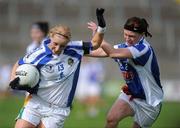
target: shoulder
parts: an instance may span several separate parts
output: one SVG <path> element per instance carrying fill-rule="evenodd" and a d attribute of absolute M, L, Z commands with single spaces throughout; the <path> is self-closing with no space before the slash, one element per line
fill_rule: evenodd
<path fill-rule="evenodd" d="M 136 58 L 141 56 L 145 54 L 149 51 L 151 50 L 150 45 L 144 38 L 143 40 L 142 40 L 138 43 L 132 46 L 128 47 L 128 48 L 133 56 L 133 58 Z"/>
<path fill-rule="evenodd" d="M 67 46 L 70 46 L 68 47 L 73 46 L 82 46 L 83 45 L 83 41 L 70 41 Z"/>
<path fill-rule="evenodd" d="M 83 48 L 83 41 L 70 41 L 67 45 L 66 49 L 80 50 L 84 49 Z"/>
<path fill-rule="evenodd" d="M 23 60 L 27 63 L 31 62 L 36 59 L 40 58 L 46 55 L 46 49 L 44 45 L 41 45 L 41 46 L 37 48 L 32 52 L 29 53 L 24 56 Z"/>
<path fill-rule="evenodd" d="M 144 40 L 140 42 L 139 43 L 132 46 L 134 48 L 141 52 L 141 51 L 146 50 L 148 50 L 150 48 L 150 44 L 145 40 Z"/>

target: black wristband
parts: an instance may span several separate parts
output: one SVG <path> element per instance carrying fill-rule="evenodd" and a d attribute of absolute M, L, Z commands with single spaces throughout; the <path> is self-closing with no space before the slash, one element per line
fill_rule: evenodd
<path fill-rule="evenodd" d="M 90 52 L 91 43 L 89 42 L 83 42 L 83 46 L 84 54 L 89 54 Z"/>

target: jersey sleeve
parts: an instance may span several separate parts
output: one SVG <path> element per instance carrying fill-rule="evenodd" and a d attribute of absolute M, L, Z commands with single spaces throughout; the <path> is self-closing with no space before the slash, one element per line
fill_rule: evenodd
<path fill-rule="evenodd" d="M 112 47 L 115 49 L 123 48 L 126 48 L 128 46 L 124 43 L 120 43 L 115 45 Z M 117 62 L 122 59 L 118 58 L 113 58 L 114 61 Z"/>
<path fill-rule="evenodd" d="M 144 44 L 139 44 L 132 46 L 128 47 L 128 48 L 130 51 L 134 59 L 135 59 L 144 55 L 149 49 L 148 45 Z"/>
<path fill-rule="evenodd" d="M 37 61 L 38 63 L 41 59 L 43 57 L 46 55 L 46 52 L 42 49 L 35 51 L 25 55 L 25 56 L 19 59 L 18 64 L 21 65 L 27 63 L 31 64 L 36 66 L 37 65 Z"/>
<path fill-rule="evenodd" d="M 78 50 L 82 50 L 83 52 L 83 54 L 89 54 L 91 52 L 92 48 L 92 43 L 90 42 L 76 41 L 72 41 L 68 44 L 67 48 L 72 48 Z"/>
<path fill-rule="evenodd" d="M 133 57 L 133 62 L 138 65 L 144 66 L 148 60 L 150 56 L 151 52 L 151 51 L 150 47 L 146 44 L 139 44 L 132 46 L 128 47 L 128 48 L 130 51 Z"/>

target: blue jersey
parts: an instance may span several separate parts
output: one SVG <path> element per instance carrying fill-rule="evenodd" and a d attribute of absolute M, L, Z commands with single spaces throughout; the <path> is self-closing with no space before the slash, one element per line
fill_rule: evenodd
<path fill-rule="evenodd" d="M 19 60 L 19 64 L 29 63 L 34 65 L 39 69 L 40 73 L 40 79 L 39 88 L 36 96 L 37 96 L 50 103 L 56 104 L 63 107 L 70 106 L 72 102 L 76 88 L 79 72 L 81 61 L 82 56 L 86 53 L 90 52 L 92 46 L 90 42 L 85 43 L 81 41 L 73 41 L 69 42 L 65 49 L 62 51 L 60 55 L 54 55 L 50 49 L 49 50 L 48 44 L 50 43 L 50 39 L 48 39 L 44 41 L 42 45 L 33 52 L 29 54 L 28 54 L 23 58 Z"/>
<path fill-rule="evenodd" d="M 123 75 L 123 77 L 127 84 L 130 92 L 133 96 L 139 98 L 144 99 L 148 102 L 147 103 L 153 106 L 155 106 L 161 102 L 163 97 L 163 92 L 160 80 L 160 74 L 158 65 L 156 57 L 152 47 L 150 45 L 143 37 L 139 42 L 132 46 L 128 46 L 127 43 L 125 43 L 119 44 L 114 46 L 115 49 L 122 48 L 128 48 L 130 51 L 133 57 L 132 59 L 125 59 L 115 58 L 115 60 L 119 65 L 121 71 Z"/>

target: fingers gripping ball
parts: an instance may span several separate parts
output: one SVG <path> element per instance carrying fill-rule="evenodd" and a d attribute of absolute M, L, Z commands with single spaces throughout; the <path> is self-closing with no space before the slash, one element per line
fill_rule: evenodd
<path fill-rule="evenodd" d="M 27 86 L 31 88 L 35 87 L 37 85 L 39 81 L 39 77 L 40 77 L 38 69 L 34 66 L 30 64 L 25 64 L 21 65 L 17 68 L 15 74 L 16 72 L 16 78 L 20 77 L 19 78 L 19 85 L 23 86 Z"/>

